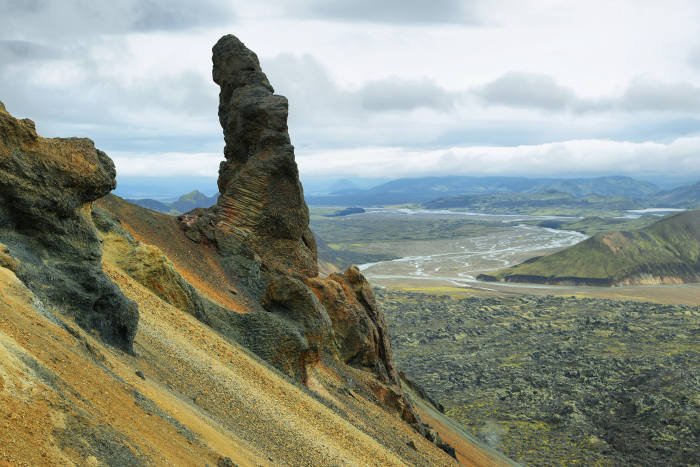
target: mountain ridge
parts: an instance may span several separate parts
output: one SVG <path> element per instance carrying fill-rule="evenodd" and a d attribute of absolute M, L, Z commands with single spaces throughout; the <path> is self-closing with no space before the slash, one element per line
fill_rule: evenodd
<path fill-rule="evenodd" d="M 207 208 L 213 206 L 217 201 L 219 194 L 209 197 L 197 189 L 179 196 L 175 201 L 160 201 L 152 198 L 126 199 L 129 202 L 155 211 L 174 215 L 178 215 L 199 208 Z"/>
<path fill-rule="evenodd" d="M 511 282 L 529 282 L 551 284 L 568 284 L 601 286 L 626 285 L 675 284 L 700 281 L 700 209 L 673 215 L 640 230 L 601 233 L 589 238 L 578 244 L 548 256 L 532 258 L 520 264 L 493 273 L 480 275 L 479 280 L 497 280 Z"/>
<path fill-rule="evenodd" d="M 344 190 L 324 196 L 310 196 L 307 201 L 312 205 L 376 205 L 418 203 L 429 202 L 439 198 L 454 196 L 509 192 L 518 193 L 540 192 L 552 189 L 580 197 L 593 194 L 623 196 L 635 199 L 647 198 L 660 190 L 657 186 L 651 183 L 623 176 L 594 177 L 590 178 L 547 178 L 446 176 L 397 179 L 365 190 Z"/>

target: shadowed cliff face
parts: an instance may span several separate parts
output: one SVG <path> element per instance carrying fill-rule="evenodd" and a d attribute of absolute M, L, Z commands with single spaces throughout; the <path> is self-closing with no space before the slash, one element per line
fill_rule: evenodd
<path fill-rule="evenodd" d="M 82 327 L 96 330 L 104 339 L 130 351 L 137 325 L 138 313 L 136 305 L 125 297 L 103 273 L 101 265 L 101 246 L 90 217 L 90 203 L 115 188 L 115 170 L 112 161 L 88 139 L 72 138 L 58 138 L 48 139 L 38 136 L 33 121 L 14 119 L 0 103 L 0 241 L 6 245 L 7 254 L 14 259 L 14 272 L 41 299 L 59 311 L 71 314 Z"/>
<path fill-rule="evenodd" d="M 287 128 L 288 104 L 286 97 L 273 94 L 274 90 L 261 70 L 257 57 L 234 36 L 228 35 L 221 38 L 213 48 L 213 79 L 220 87 L 219 118 L 225 137 L 225 161 L 221 163 L 218 184 L 221 195 L 216 206 L 214 220 L 217 226 L 229 234 L 246 241 L 265 262 L 292 273 L 312 277 L 318 274 L 316 244 L 308 225 L 309 217 Z"/>

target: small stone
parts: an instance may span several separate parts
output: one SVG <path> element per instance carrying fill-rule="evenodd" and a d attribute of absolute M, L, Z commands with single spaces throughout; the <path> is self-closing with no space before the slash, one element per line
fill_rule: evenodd
<path fill-rule="evenodd" d="M 232 460 L 228 457 L 220 457 L 217 463 L 217 467 L 232 467 L 236 466 L 237 467 L 237 464 L 234 464 Z"/>
<path fill-rule="evenodd" d="M 146 378 L 143 372 L 139 370 L 138 369 L 135 373 L 137 376 L 143 380 L 147 379 Z"/>

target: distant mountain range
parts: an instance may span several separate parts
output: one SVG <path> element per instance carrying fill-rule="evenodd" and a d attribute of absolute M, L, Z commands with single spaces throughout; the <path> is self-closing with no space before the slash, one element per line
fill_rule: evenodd
<path fill-rule="evenodd" d="M 632 200 L 648 199 L 660 191 L 659 187 L 649 182 L 637 180 L 629 177 L 617 176 L 569 179 L 559 178 L 490 177 L 447 176 L 443 177 L 405 178 L 395 180 L 367 189 L 344 189 L 322 196 L 309 196 L 306 201 L 312 205 L 335 205 L 339 206 L 352 205 L 366 206 L 417 203 L 427 203 L 456 196 L 470 196 L 500 193 L 537 193 L 553 191 L 569 194 L 575 197 L 583 197 L 591 195 L 623 197 Z"/>
<path fill-rule="evenodd" d="M 533 210 L 552 209 L 563 209 L 582 210 L 589 209 L 612 210 L 629 210 L 642 207 L 639 201 L 621 196 L 590 194 L 578 197 L 570 193 L 550 189 L 542 192 L 526 193 L 496 193 L 477 195 L 466 195 L 441 198 L 423 203 L 424 208 L 433 209 L 466 208 L 475 211 L 481 211 L 493 213 L 505 212 L 512 213 L 529 212 Z"/>
<path fill-rule="evenodd" d="M 551 255 L 533 258 L 513 267 L 507 268 L 492 274 L 479 276 L 479 280 L 496 280 L 510 282 L 524 282 L 554 284 L 593 285 L 662 284 L 674 284 L 700 281 L 700 209 L 671 216 L 642 229 L 632 231 L 610 232 L 596 235 L 578 244 Z"/>
<path fill-rule="evenodd" d="M 397 179 L 368 189 L 354 188 L 350 181 L 341 181 L 336 184 L 337 190 L 327 195 L 312 195 L 305 197 L 310 205 L 324 206 L 377 206 L 397 204 L 420 204 L 429 209 L 464 208 L 478 211 L 497 212 L 526 212 L 530 210 L 547 208 L 624 210 L 648 207 L 700 208 L 700 183 L 663 191 L 652 183 L 622 176 L 571 179 L 508 177 L 472 177 L 452 176 Z M 165 202 L 153 199 L 128 199 L 133 203 L 155 211 L 176 215 L 201 207 L 208 207 L 216 203 L 218 195 L 209 197 L 196 190 L 181 196 L 174 202 Z"/>
<path fill-rule="evenodd" d="M 195 190 L 179 197 L 176 201 L 170 202 L 165 202 L 152 199 L 128 199 L 128 201 L 139 206 L 159 212 L 175 215 L 190 211 L 196 208 L 206 208 L 215 204 L 218 198 L 218 194 L 209 197 L 197 190 Z"/>
<path fill-rule="evenodd" d="M 691 185 L 683 186 L 670 190 L 661 192 L 656 195 L 655 198 L 658 204 L 667 207 L 682 207 L 691 208 L 700 207 L 700 182 Z"/>

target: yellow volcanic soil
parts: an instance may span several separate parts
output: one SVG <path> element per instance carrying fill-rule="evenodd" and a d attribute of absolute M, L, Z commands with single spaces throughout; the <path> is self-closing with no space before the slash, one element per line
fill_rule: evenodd
<path fill-rule="evenodd" d="M 145 394 L 144 386 L 150 385 L 135 375 L 124 354 L 102 346 L 100 342 L 73 327 L 73 332 L 84 337 L 82 341 L 38 312 L 33 305 L 35 298 L 9 270 L 0 267 L 0 420 L 0 461 L 10 465 L 99 465 L 96 458 L 84 458 L 72 449 L 61 449 L 58 431 L 66 427 L 67 418 L 82 415 L 85 424 L 96 427 L 107 426 L 125 436 L 127 446 L 139 451 L 158 464 L 201 465 L 203 461 L 215 464 L 221 454 L 233 454 L 240 465 L 254 465 L 260 455 L 253 454 L 234 437 L 228 437 L 223 444 L 210 425 L 202 434 L 201 442 L 192 443 L 181 436 L 173 425 L 154 415 L 150 415 L 134 403 L 133 390 L 137 389 Z M 162 409 L 179 408 L 185 415 L 184 405 L 178 404 L 176 396 L 166 390 L 161 390 Z M 42 367 L 51 380 L 43 377 L 36 367 Z M 37 362 L 31 368 L 27 361 Z M 195 431 L 195 424 L 189 428 Z"/>
<path fill-rule="evenodd" d="M 308 388 L 301 388 L 243 348 L 227 340 L 189 314 L 163 301 L 116 266 L 119 248 L 106 242 L 103 266 L 108 276 L 139 306 L 140 318 L 133 356 L 107 346 L 55 310 L 47 310 L 16 277 L 5 260 L 0 263 L 0 465 L 104 465 L 100 447 L 109 444 L 150 465 L 216 465 L 219 458 L 228 457 L 240 465 L 455 465 L 454 460 L 421 436 L 395 414 L 348 387 L 347 377 L 319 362 L 309 373 Z M 138 241 L 155 245 L 171 259 L 176 269 L 200 291 L 233 311 L 246 312 L 244 300 L 231 291 L 214 252 L 185 240 L 173 218 L 157 215 L 115 199 L 111 210 Z M 487 455 L 479 456 L 480 448 L 450 426 L 431 421 L 443 438 L 456 446 L 465 465 L 495 465 Z M 376 384 L 372 373 L 349 368 L 352 379 L 369 388 Z M 55 323 L 54 314 L 66 323 L 65 327 Z M 145 374 L 145 380 L 136 375 L 137 370 Z"/>
<path fill-rule="evenodd" d="M 195 244 L 183 235 L 175 217 L 145 209 L 127 202 L 115 196 L 109 195 L 95 202 L 95 206 L 109 211 L 120 221 L 121 225 L 138 241 L 156 246 L 172 261 L 179 273 L 193 286 L 212 300 L 230 310 L 245 313 L 247 308 L 237 297 L 237 292 L 228 280 L 218 260 L 214 246 Z"/>
<path fill-rule="evenodd" d="M 141 317 L 133 356 L 111 349 L 74 327 L 71 334 L 37 311 L 34 297 L 7 268 L 0 269 L 0 465 L 99 465 L 98 458 L 84 457 L 74 449 L 61 448 L 60 430 L 67 425 L 67 418 L 83 414 L 83 423 L 95 426 L 108 426 L 125 439 L 124 444 L 147 458 L 148 462 L 163 465 L 215 465 L 220 456 L 227 456 L 240 465 L 288 464 L 297 465 L 452 465 L 451 459 L 412 430 L 396 416 L 355 394 L 344 397 L 333 396 L 325 387 L 343 384 L 332 371 L 320 367 L 312 372 L 321 395 L 332 400 L 345 419 L 239 347 L 228 342 L 184 312 L 165 303 L 117 269 L 107 266 L 107 272 L 126 294 L 139 302 Z M 194 441 L 183 436 L 172 422 L 135 404 L 134 389 L 195 435 Z M 25 362 L 33 360 L 52 377 L 49 382 Z M 147 376 L 145 381 L 134 374 L 138 368 Z M 418 448 L 417 452 L 405 445 L 410 439 Z"/>

